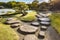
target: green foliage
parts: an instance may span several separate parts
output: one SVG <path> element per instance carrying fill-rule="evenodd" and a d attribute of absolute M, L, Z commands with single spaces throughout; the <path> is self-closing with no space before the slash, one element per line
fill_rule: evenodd
<path fill-rule="evenodd" d="M 28 5 L 25 4 L 27 3 L 22 2 L 18 2 L 14 8 L 15 9 L 17 13 L 21 13 L 22 12 L 23 13 L 27 10 L 29 9 Z"/>
<path fill-rule="evenodd" d="M 1 23 L 5 23 L 6 22 L 6 18 L 2 18 L 1 16 L 0 21 Z"/>
<path fill-rule="evenodd" d="M 28 12 L 28 14 L 22 17 L 21 16 L 21 20 L 26 21 L 32 21 L 36 19 L 35 14 L 36 16 L 36 12 L 32 11 L 33 12 Z"/>
<path fill-rule="evenodd" d="M 51 9 L 50 8 L 50 7 L 49 3 L 43 2 L 39 5 L 39 10 L 44 11 Z"/>
<path fill-rule="evenodd" d="M 9 25 L 5 25 L 1 23 L 0 24 L 0 40 L 19 40 L 19 38 L 17 34 L 14 30 L 9 27 Z"/>
<path fill-rule="evenodd" d="M 34 0 L 31 5 L 31 9 L 36 10 L 37 12 L 38 8 L 38 5 L 39 1 L 35 0 Z"/>
<path fill-rule="evenodd" d="M 51 22 L 52 26 L 56 29 L 59 34 L 60 34 L 60 13 L 54 13 L 49 17 L 51 18 Z"/>

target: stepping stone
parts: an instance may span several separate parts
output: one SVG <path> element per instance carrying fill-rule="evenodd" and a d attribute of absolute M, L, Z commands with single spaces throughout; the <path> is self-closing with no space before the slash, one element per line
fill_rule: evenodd
<path fill-rule="evenodd" d="M 15 18 L 7 18 L 7 21 L 16 20 Z"/>
<path fill-rule="evenodd" d="M 23 25 L 25 26 L 20 26 L 19 30 L 25 33 L 35 33 L 38 29 L 38 28 L 33 26 L 27 25 Z"/>
<path fill-rule="evenodd" d="M 21 25 L 19 24 L 12 24 L 11 27 L 14 28 L 19 27 Z"/>
<path fill-rule="evenodd" d="M 40 22 L 41 25 L 44 25 L 49 26 L 50 24 L 50 22 Z"/>
<path fill-rule="evenodd" d="M 31 25 L 35 26 L 39 26 L 41 24 L 38 22 L 32 22 Z"/>
<path fill-rule="evenodd" d="M 8 21 L 5 23 L 10 24 L 20 23 L 20 21 L 18 20 L 14 20 L 16 21 Z"/>
<path fill-rule="evenodd" d="M 38 18 L 42 17 L 43 16 L 37 15 L 35 16 Z"/>
<path fill-rule="evenodd" d="M 44 17 L 48 17 L 47 13 L 40 13 L 38 14 Z"/>
<path fill-rule="evenodd" d="M 38 37 L 44 39 L 42 38 L 46 38 L 45 37 L 46 32 L 44 31 L 40 31 Z"/>
<path fill-rule="evenodd" d="M 26 35 L 24 38 L 24 40 L 40 40 L 37 38 L 38 37 L 32 34 L 30 35 Z"/>
<path fill-rule="evenodd" d="M 41 26 L 41 30 L 46 30 L 48 28 L 45 26 Z"/>
<path fill-rule="evenodd" d="M 48 18 L 40 18 L 37 20 L 45 22 L 50 22 L 50 19 Z"/>

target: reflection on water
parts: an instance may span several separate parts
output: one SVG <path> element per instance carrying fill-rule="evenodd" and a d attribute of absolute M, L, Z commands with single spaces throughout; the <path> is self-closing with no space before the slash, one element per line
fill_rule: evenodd
<path fill-rule="evenodd" d="M 0 15 L 5 14 L 9 11 L 10 12 L 15 12 L 15 10 L 11 9 L 0 9 Z"/>

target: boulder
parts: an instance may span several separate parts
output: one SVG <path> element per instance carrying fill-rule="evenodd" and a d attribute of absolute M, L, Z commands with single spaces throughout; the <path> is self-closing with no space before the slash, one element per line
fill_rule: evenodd
<path fill-rule="evenodd" d="M 37 38 L 38 37 L 32 34 L 28 35 L 27 34 L 24 38 L 24 40 L 40 40 Z"/>

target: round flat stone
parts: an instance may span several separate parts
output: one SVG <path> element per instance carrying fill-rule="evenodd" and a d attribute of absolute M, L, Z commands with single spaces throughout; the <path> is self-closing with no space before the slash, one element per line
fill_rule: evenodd
<path fill-rule="evenodd" d="M 5 23 L 9 24 L 20 23 L 20 21 L 18 20 L 14 20 L 16 21 L 8 21 Z"/>
<path fill-rule="evenodd" d="M 16 18 L 7 18 L 7 21 L 16 20 Z"/>
<path fill-rule="evenodd" d="M 25 25 L 23 26 L 21 26 L 20 29 L 22 32 L 31 33 L 32 33 L 36 32 L 38 28 L 33 26 Z"/>
<path fill-rule="evenodd" d="M 38 33 L 42 36 L 45 36 L 45 31 L 40 31 L 40 33 Z"/>
<path fill-rule="evenodd" d="M 46 30 L 48 28 L 45 26 L 41 26 L 41 30 Z"/>
<path fill-rule="evenodd" d="M 48 28 L 45 26 L 41 26 L 41 30 L 46 30 Z"/>
<path fill-rule="evenodd" d="M 24 40 L 39 40 L 36 36 L 31 34 L 32 35 L 26 35 L 24 38 Z"/>
<path fill-rule="evenodd" d="M 35 26 L 39 26 L 40 25 L 39 22 L 32 22 L 31 25 Z"/>
<path fill-rule="evenodd" d="M 42 17 L 43 16 L 37 15 L 35 16 L 38 18 Z"/>
<path fill-rule="evenodd" d="M 47 13 L 40 13 L 38 14 L 44 17 L 48 17 Z"/>
<path fill-rule="evenodd" d="M 48 18 L 40 18 L 37 20 L 45 22 L 43 21 L 47 22 L 45 21 L 49 22 L 51 20 Z"/>
<path fill-rule="evenodd" d="M 50 25 L 50 22 L 40 22 L 41 25 Z"/>
<path fill-rule="evenodd" d="M 19 24 L 12 24 L 11 26 L 12 28 L 19 27 L 21 25 Z"/>

